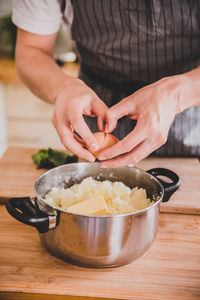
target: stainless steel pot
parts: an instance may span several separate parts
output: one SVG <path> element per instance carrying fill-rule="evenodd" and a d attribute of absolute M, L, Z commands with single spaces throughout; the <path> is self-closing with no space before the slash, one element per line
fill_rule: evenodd
<path fill-rule="evenodd" d="M 139 257 L 150 247 L 154 240 L 157 232 L 158 225 L 159 205 L 160 201 L 168 201 L 171 195 L 177 190 L 180 185 L 180 180 L 177 174 L 167 169 L 159 168 L 150 170 L 146 172 L 134 167 L 123 167 L 112 169 L 101 169 L 98 163 L 72 163 L 74 164 L 65 165 L 52 169 L 41 175 L 35 182 L 35 187 L 36 199 L 30 199 L 29 197 L 21 198 L 12 198 L 7 201 L 6 206 L 9 213 L 18 220 L 26 224 L 36 227 L 39 232 L 41 240 L 50 253 L 60 258 L 70 262 L 84 266 L 97 267 L 112 267 L 127 264 Z M 128 214 L 121 215 L 103 216 L 80 215 L 66 212 L 49 206 L 43 199 L 46 193 L 53 187 L 69 187 L 75 183 L 79 183 L 84 178 L 90 176 L 98 180 L 120 181 L 132 188 L 136 186 L 141 187 L 146 189 L 148 197 L 157 201 L 151 206 L 142 210 Z M 159 174 L 172 180 L 170 183 L 158 178 Z"/>

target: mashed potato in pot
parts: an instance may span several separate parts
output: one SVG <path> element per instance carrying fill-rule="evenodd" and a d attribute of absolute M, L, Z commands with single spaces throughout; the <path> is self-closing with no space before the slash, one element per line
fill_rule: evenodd
<path fill-rule="evenodd" d="M 92 215 L 110 215 L 125 214 L 141 210 L 152 205 L 154 202 L 147 198 L 146 191 L 145 189 L 136 187 L 132 189 L 121 182 L 112 182 L 108 180 L 102 181 L 98 181 L 90 177 L 86 177 L 80 184 L 76 184 L 68 188 L 59 188 L 55 187 L 50 190 L 45 197 L 45 201 L 51 206 L 65 211 L 70 212 L 81 214 Z"/>

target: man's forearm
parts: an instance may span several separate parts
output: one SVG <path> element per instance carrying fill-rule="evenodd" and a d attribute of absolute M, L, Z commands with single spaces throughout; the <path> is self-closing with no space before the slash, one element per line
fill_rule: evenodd
<path fill-rule="evenodd" d="M 178 96 L 179 94 L 178 101 L 178 112 L 181 112 L 191 107 L 198 106 L 200 105 L 200 67 L 199 67 L 181 75 L 177 75 L 181 78 L 181 82 L 179 86 L 179 91 Z"/>
<path fill-rule="evenodd" d="M 62 85 L 72 78 L 64 73 L 49 54 L 39 49 L 31 47 L 25 47 L 25 49 L 16 50 L 16 67 L 18 74 L 20 78 L 29 88 L 33 93 L 43 100 L 52 103 L 54 103 L 58 92 Z"/>

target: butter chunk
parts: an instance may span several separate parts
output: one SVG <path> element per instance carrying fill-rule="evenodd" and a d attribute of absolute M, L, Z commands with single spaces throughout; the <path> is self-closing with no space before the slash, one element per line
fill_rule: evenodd
<path fill-rule="evenodd" d="M 101 211 L 106 211 L 107 213 L 108 209 L 106 203 L 103 196 L 99 195 L 98 196 L 92 197 L 84 201 L 82 201 L 78 203 L 67 208 L 67 212 L 78 214 L 85 214 L 92 215 L 97 213 Z"/>

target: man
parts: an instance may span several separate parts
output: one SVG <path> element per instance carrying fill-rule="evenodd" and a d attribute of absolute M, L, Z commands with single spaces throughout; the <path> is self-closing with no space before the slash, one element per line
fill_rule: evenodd
<path fill-rule="evenodd" d="M 18 27 L 18 33 L 16 49 L 16 65 L 19 76 L 28 87 L 38 96 L 45 101 L 54 103 L 54 110 L 52 121 L 63 144 L 79 156 L 90 161 L 94 161 L 94 156 L 84 148 L 75 132 L 93 149 L 97 151 L 97 144 L 92 132 L 99 130 L 107 132 L 113 132 L 120 140 L 117 144 L 99 154 L 102 167 L 116 167 L 138 162 L 154 151 L 157 155 L 172 156 L 200 156 L 200 66 L 200 1 L 178 0 L 154 0 L 150 1 L 128 0 L 80 0 L 67 1 L 57 0 L 16 0 L 14 2 L 13 21 Z M 61 20 L 67 23 L 67 15 L 70 10 L 70 2 L 73 7 L 74 16 L 71 31 L 79 52 L 80 68 L 79 79 L 75 79 L 63 73 L 53 60 L 53 48 Z"/>

